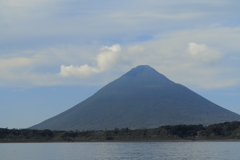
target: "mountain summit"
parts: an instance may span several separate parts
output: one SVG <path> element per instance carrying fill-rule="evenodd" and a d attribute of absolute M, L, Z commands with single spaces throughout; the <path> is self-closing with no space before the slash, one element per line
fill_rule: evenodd
<path fill-rule="evenodd" d="M 191 124 L 208 124 L 219 123 L 229 121 L 240 120 L 240 115 L 236 114 L 217 105 L 204 98 L 187 88 L 179 84 L 173 82 L 163 75 L 159 73 L 154 69 L 146 65 L 141 65 L 131 70 L 119 78 L 105 86 L 92 96 L 66 111 L 30 128 L 33 129 L 69 130 L 98 130 L 120 128 L 125 128 L 127 127 L 132 129 L 141 128 L 149 128 L 158 127 L 164 125 Z"/>

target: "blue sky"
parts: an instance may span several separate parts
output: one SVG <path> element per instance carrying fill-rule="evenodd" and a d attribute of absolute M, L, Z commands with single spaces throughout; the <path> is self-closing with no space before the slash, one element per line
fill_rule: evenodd
<path fill-rule="evenodd" d="M 217 104 L 225 108 L 240 114 L 240 27 L 239 12 L 240 1 L 236 0 L 229 1 L 221 0 L 216 1 L 198 0 L 173 0 L 169 1 L 155 0 L 133 0 L 129 1 L 123 0 L 105 0 L 99 1 L 85 0 L 0 0 L 0 110 L 0 128 L 24 128 L 29 127 L 66 110 L 90 96 L 106 84 L 117 78 L 137 65 L 148 64 L 173 81 L 182 84 Z"/>

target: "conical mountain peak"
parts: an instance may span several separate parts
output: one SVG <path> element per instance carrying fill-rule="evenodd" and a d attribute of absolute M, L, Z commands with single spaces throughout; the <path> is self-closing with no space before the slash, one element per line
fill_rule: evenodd
<path fill-rule="evenodd" d="M 150 88 L 148 87 L 153 88 L 165 86 L 175 83 L 173 82 L 163 75 L 161 74 L 151 67 L 147 65 L 141 65 L 131 69 L 131 70 L 114 81 L 108 84 L 97 92 L 96 94 L 103 93 L 110 95 L 108 94 L 116 94 L 130 92 L 138 92 L 135 90 Z"/>
<path fill-rule="evenodd" d="M 137 66 L 137 67 L 132 69 L 123 76 L 126 76 L 135 77 L 139 75 L 144 74 L 151 72 L 158 72 L 156 70 L 147 65 L 141 65 Z"/>
<path fill-rule="evenodd" d="M 151 67 L 147 65 L 141 65 L 134 68 L 132 69 L 121 77 L 118 80 L 122 82 L 125 81 L 130 84 L 134 86 L 137 85 L 138 87 L 142 85 L 150 85 L 152 86 L 165 85 L 170 83 L 174 83 L 173 82 L 163 75 L 161 74 Z"/>
<path fill-rule="evenodd" d="M 208 124 L 219 123 L 229 121 L 240 120 L 240 115 L 227 110 L 209 101 L 187 88 L 179 84 L 173 82 L 149 66 L 141 65 L 131 70 L 119 78 L 105 86 L 89 98 L 66 111 L 39 124 L 30 128 L 35 129 L 68 130 L 98 130 L 120 128 L 125 128 L 127 127 L 131 129 L 142 128 L 152 128 L 164 125 L 189 124 Z"/>

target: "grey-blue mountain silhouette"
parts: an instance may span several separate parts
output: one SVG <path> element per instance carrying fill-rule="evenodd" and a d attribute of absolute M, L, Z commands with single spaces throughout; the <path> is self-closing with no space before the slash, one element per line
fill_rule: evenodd
<path fill-rule="evenodd" d="M 191 124 L 206 124 L 204 125 L 229 121 L 240 120 L 240 115 L 236 114 L 213 103 L 180 84 L 175 83 L 156 71 L 156 70 L 146 65 L 141 65 L 131 70 L 119 78 L 105 86 L 92 96 L 66 111 L 30 128 L 33 129 L 69 130 L 99 130 L 119 128 L 129 128 L 133 129 L 142 128 L 152 128 L 164 125 Z"/>

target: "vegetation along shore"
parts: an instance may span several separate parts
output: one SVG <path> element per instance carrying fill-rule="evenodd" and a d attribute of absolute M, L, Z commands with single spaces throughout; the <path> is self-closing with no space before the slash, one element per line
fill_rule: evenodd
<path fill-rule="evenodd" d="M 117 141 L 121 142 L 136 141 L 211 141 L 215 140 L 220 141 L 227 141 L 225 140 L 234 141 L 240 141 L 240 122 L 236 121 L 228 122 L 210 125 L 209 126 L 197 125 L 186 125 L 162 126 L 157 128 L 149 129 L 137 129 L 133 130 L 126 128 L 110 130 L 86 131 L 58 131 L 44 130 L 22 129 L 14 129 L 0 128 L 0 142 L 63 142 L 106 142 Z"/>

